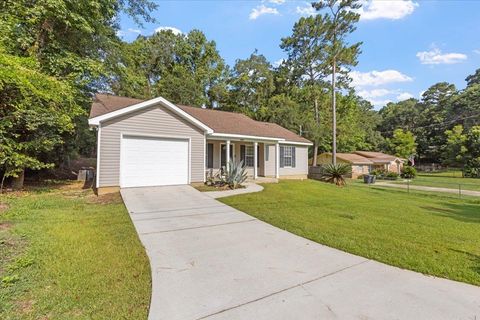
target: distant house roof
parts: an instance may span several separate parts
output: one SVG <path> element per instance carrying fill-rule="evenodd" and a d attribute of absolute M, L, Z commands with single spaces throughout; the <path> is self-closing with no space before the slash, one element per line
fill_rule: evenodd
<path fill-rule="evenodd" d="M 337 153 L 337 158 L 352 164 L 364 165 L 387 164 L 398 159 L 402 160 L 395 156 L 386 154 L 381 152 L 360 151 L 356 151 L 352 153 Z M 331 157 L 332 153 L 323 153 Z"/>
<path fill-rule="evenodd" d="M 355 151 L 354 153 L 366 158 L 370 160 L 375 163 L 388 163 L 397 159 L 399 158 L 382 152 L 366 151 Z"/>
<path fill-rule="evenodd" d="M 176 105 L 183 111 L 207 126 L 213 130 L 215 134 L 231 134 L 253 136 L 283 139 L 287 141 L 311 144 L 310 141 L 283 127 L 274 123 L 256 121 L 243 114 L 181 105 Z M 145 101 L 143 100 L 123 97 L 104 94 L 96 94 L 91 107 L 90 118 L 101 116 Z"/>
<path fill-rule="evenodd" d="M 351 163 L 354 164 L 373 164 L 373 162 L 366 158 L 357 154 L 351 153 L 337 153 L 337 158 Z M 331 153 L 328 154 L 331 155 Z"/>

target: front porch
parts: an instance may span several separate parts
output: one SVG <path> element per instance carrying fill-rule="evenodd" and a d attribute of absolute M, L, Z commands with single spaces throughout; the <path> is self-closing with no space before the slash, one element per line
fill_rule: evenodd
<path fill-rule="evenodd" d="M 213 173 L 214 175 L 221 171 L 222 168 L 226 166 L 229 161 L 236 162 L 242 161 L 246 167 L 247 174 L 250 180 L 257 180 L 260 178 L 267 178 L 278 179 L 280 175 L 280 146 L 277 140 L 267 141 L 249 141 L 242 139 L 206 139 L 205 169 L 206 175 Z"/>

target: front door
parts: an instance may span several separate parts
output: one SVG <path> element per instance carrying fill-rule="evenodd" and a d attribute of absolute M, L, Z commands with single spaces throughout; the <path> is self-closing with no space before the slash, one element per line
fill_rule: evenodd
<path fill-rule="evenodd" d="M 226 144 L 222 144 L 221 147 L 221 167 L 227 166 L 226 165 Z M 230 144 L 230 151 L 229 149 L 230 156 L 230 160 L 233 160 L 234 156 L 234 144 Z"/>

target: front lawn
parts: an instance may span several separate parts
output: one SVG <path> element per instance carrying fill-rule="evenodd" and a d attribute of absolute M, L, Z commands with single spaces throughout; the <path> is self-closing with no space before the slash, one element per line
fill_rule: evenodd
<path fill-rule="evenodd" d="M 34 191 L 0 196 L 0 319 L 147 319 L 151 287 L 150 270 L 148 260 L 125 208 L 118 194 L 96 198 L 91 191 L 83 191 L 75 184 L 57 188 L 44 188 Z"/>
<path fill-rule="evenodd" d="M 223 202 L 271 224 L 301 236 L 326 245 L 392 265 L 428 274 L 474 284 L 480 285 L 480 199 L 460 200 L 448 196 L 412 192 L 408 194 L 399 190 L 360 186 L 352 184 L 344 188 L 313 180 L 304 181 L 282 181 L 277 184 L 264 184 L 264 192 L 247 194 L 219 199 Z"/>

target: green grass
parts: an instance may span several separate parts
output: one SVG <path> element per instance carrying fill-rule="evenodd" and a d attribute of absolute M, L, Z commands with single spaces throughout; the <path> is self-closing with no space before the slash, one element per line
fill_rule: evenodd
<path fill-rule="evenodd" d="M 77 185 L 54 189 L 42 188 L 32 192 L 6 195 L 0 195 L 0 203 L 7 204 L 9 208 L 0 214 L 0 319 L 147 319 L 151 287 L 150 270 L 148 260 L 119 195 L 97 198 L 88 191 L 79 190 Z"/>
<path fill-rule="evenodd" d="M 313 180 L 304 181 L 283 181 L 278 184 L 264 184 L 264 192 L 241 195 L 220 199 L 220 201 L 252 215 L 266 222 L 301 236 L 326 245 L 392 265 L 428 274 L 474 284 L 480 285 L 480 199 L 459 200 L 451 197 L 434 194 L 412 192 L 408 194 L 402 190 L 360 186 L 352 184 L 344 188 Z"/>
<path fill-rule="evenodd" d="M 480 191 L 480 179 L 472 178 L 463 178 L 454 172 L 444 172 L 442 173 L 423 173 L 419 174 L 416 178 L 411 181 L 411 185 L 425 186 L 447 188 L 458 189 L 460 184 L 461 189 L 464 190 Z M 399 180 L 393 182 L 405 184 L 406 182 L 403 179 Z"/>

